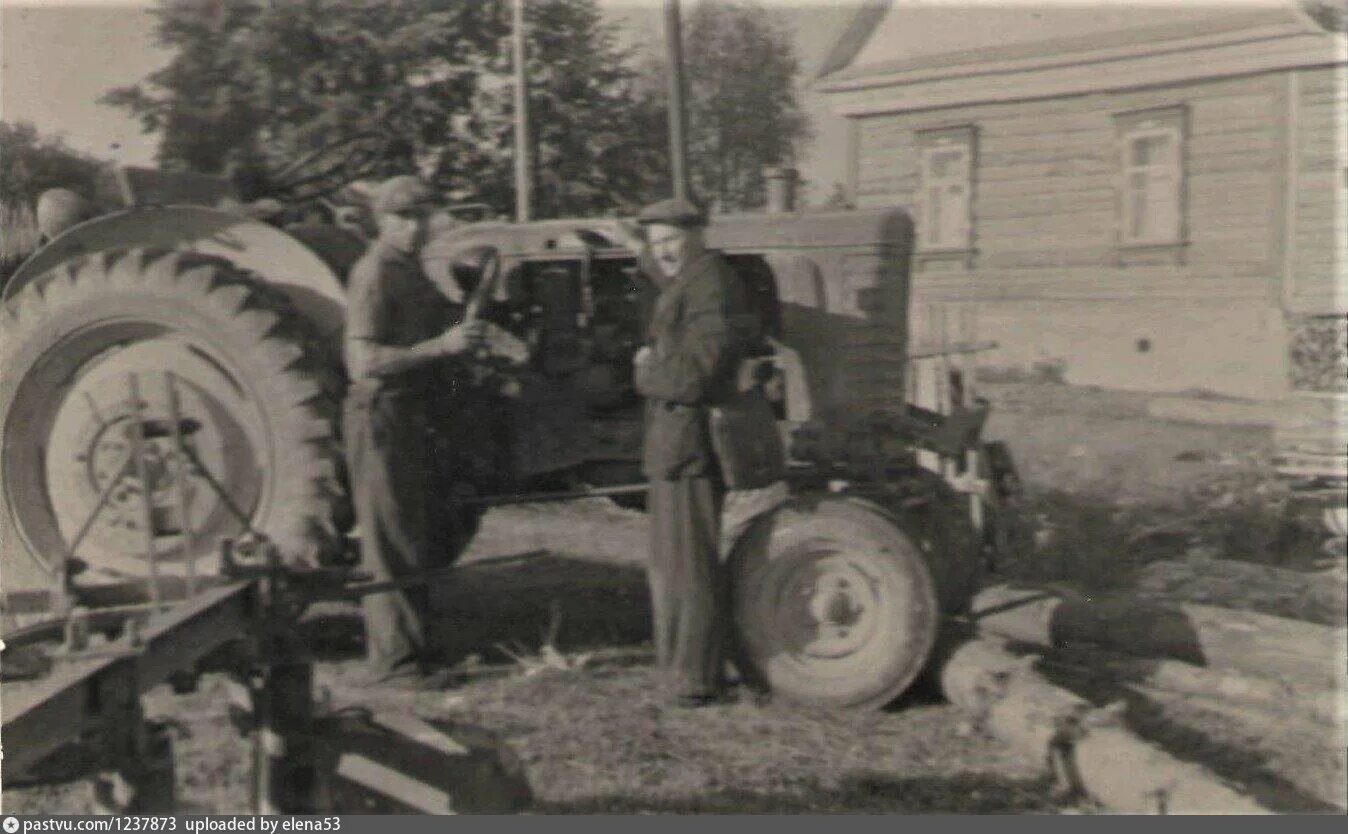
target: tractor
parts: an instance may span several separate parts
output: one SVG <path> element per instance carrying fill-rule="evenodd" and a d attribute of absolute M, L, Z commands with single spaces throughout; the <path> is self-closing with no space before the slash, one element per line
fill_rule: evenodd
<path fill-rule="evenodd" d="M 345 272 L 363 247 L 358 224 L 305 221 L 287 224 L 261 219 L 232 197 L 227 182 L 125 168 L 118 177 L 126 207 L 61 230 L 10 277 L 0 309 L 0 551 L 6 620 L 12 624 L 67 599 L 85 605 L 181 599 L 211 580 L 220 548 L 245 536 L 262 536 L 295 563 L 337 564 L 350 559 L 352 519 L 338 433 L 345 379 L 340 357 Z M 979 439 L 987 408 L 971 396 L 971 378 L 948 360 L 985 346 L 956 344 L 910 350 L 909 264 L 913 225 L 904 211 L 883 209 L 798 212 L 780 204 L 774 212 L 714 216 L 707 234 L 750 289 L 770 339 L 754 373 L 768 384 L 790 461 L 785 482 L 731 500 L 744 510 L 724 532 L 742 663 L 789 700 L 831 707 L 872 707 L 890 702 L 910 685 L 932 654 L 942 616 L 963 613 L 1005 520 L 1014 477 L 1003 449 Z M 443 503 L 471 526 L 490 505 L 597 494 L 631 499 L 639 493 L 640 408 L 629 370 L 653 292 L 602 220 L 452 222 L 446 218 L 422 253 L 425 271 L 446 293 L 464 295 L 527 350 L 521 364 L 476 358 L 480 411 L 442 432 L 463 478 Z M 945 408 L 919 407 L 907 400 L 920 356 L 938 357 Z"/>

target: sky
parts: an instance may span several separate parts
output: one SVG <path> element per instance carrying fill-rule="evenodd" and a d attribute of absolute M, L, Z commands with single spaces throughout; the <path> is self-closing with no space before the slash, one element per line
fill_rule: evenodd
<path fill-rule="evenodd" d="M 134 164 L 152 161 L 157 139 L 141 134 L 139 124 L 119 111 L 99 105 L 96 100 L 110 88 L 135 82 L 164 64 L 168 55 L 154 47 L 146 2 L 124 5 L 105 4 L 25 3 L 0 0 L 0 117 L 7 121 L 31 121 L 45 133 L 63 135 L 71 146 L 101 158 Z"/>

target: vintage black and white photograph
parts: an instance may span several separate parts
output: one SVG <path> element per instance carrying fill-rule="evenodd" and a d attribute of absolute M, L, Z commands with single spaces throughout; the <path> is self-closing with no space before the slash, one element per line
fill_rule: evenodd
<path fill-rule="evenodd" d="M 1348 6 L 1327 0 L 0 0 L 0 810 L 9 815 L 220 815 L 473 814 L 1341 814 L 1348 802 Z"/>

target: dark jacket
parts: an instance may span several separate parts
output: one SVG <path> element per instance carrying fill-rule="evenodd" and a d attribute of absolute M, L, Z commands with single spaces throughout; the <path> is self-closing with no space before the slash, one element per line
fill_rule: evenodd
<path fill-rule="evenodd" d="M 648 337 L 653 357 L 636 370 L 635 382 L 638 392 L 647 398 L 643 470 L 648 478 L 665 480 L 718 474 L 708 431 L 708 409 L 734 393 L 739 364 L 761 329 L 742 282 L 719 253 L 707 252 L 685 266 L 682 275 L 663 289 L 653 313 Z"/>
<path fill-rule="evenodd" d="M 344 339 L 348 346 L 348 369 L 350 343 L 360 341 L 389 346 L 406 347 L 437 336 L 463 318 L 463 308 L 444 295 L 424 272 L 417 258 L 376 242 L 353 267 L 348 279 L 346 317 Z M 400 374 L 352 380 L 352 391 L 407 390 L 419 397 L 434 397 L 444 382 L 442 375 L 453 363 L 439 361 Z"/>

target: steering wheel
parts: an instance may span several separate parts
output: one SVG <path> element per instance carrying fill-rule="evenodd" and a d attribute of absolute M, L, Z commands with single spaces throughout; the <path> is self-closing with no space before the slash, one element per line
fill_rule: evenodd
<path fill-rule="evenodd" d="M 474 274 L 477 283 L 471 289 L 464 317 L 465 323 L 477 320 L 480 316 L 482 306 L 492 297 L 501 278 L 501 260 L 499 250 L 490 246 L 481 246 L 470 250 L 461 258 L 454 260 L 454 278 L 458 281 L 461 265 L 464 272 Z"/>

